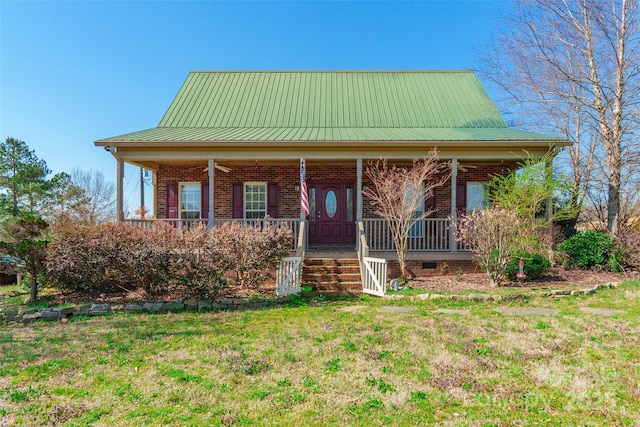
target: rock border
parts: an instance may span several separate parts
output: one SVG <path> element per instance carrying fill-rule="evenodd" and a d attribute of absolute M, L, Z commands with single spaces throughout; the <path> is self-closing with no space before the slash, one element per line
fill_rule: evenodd
<path fill-rule="evenodd" d="M 39 320 L 57 321 L 68 322 L 69 318 L 80 317 L 90 317 L 111 315 L 117 313 L 164 313 L 188 311 L 204 312 L 256 310 L 281 305 L 291 300 L 291 295 L 259 299 L 239 299 L 235 298 L 205 299 L 199 300 L 193 299 L 168 302 L 162 301 L 136 302 L 115 304 L 105 303 L 83 304 L 60 307 L 51 307 L 39 309 L 0 309 L 0 324 L 29 324 Z"/>
<path fill-rule="evenodd" d="M 51 307 L 40 309 L 0 309 L 0 324 L 29 324 L 38 320 L 59 321 L 65 322 L 74 317 L 89 317 L 111 315 L 115 313 L 163 313 L 187 311 L 235 311 L 263 309 L 280 305 L 290 301 L 291 295 L 258 299 L 243 299 L 233 298 L 176 300 L 172 302 L 159 301 L 137 302 L 115 304 L 103 303 L 73 305 L 61 307 Z M 620 281 L 576 290 L 556 290 L 540 293 L 504 295 L 477 293 L 463 295 L 455 294 L 448 295 L 436 293 L 428 293 L 416 295 L 383 295 L 384 299 L 400 300 L 406 297 L 411 301 L 444 299 L 455 300 L 468 300 L 480 302 L 488 302 L 513 301 L 538 296 L 553 298 L 563 298 L 568 296 L 593 294 L 600 289 L 613 289 L 619 287 Z"/>
<path fill-rule="evenodd" d="M 467 294 L 451 294 L 449 295 L 437 293 L 427 293 L 415 295 L 390 294 L 385 294 L 382 298 L 389 299 L 398 300 L 407 298 L 412 301 L 419 300 L 433 300 L 438 299 L 461 300 L 468 300 L 481 302 L 496 301 L 494 302 L 505 301 L 513 301 L 538 296 L 553 298 L 561 298 L 578 295 L 587 295 L 592 294 L 601 289 L 611 289 L 618 288 L 621 282 L 612 282 L 614 283 L 596 285 L 592 287 L 573 290 L 560 289 L 542 293 L 532 292 L 528 294 L 519 294 L 507 295 L 479 293 Z"/>

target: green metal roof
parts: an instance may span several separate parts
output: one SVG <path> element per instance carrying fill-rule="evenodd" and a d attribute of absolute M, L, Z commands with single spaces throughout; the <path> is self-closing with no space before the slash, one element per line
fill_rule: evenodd
<path fill-rule="evenodd" d="M 123 135 L 98 142 L 161 142 L 260 142 L 331 141 L 339 142 L 358 141 L 551 141 L 557 139 L 551 136 L 509 128 L 457 128 L 453 129 L 441 128 L 434 129 L 426 128 L 274 128 L 165 128 L 159 127 Z"/>
<path fill-rule="evenodd" d="M 112 142 L 188 142 L 245 141 L 266 142 L 289 141 L 449 141 L 554 140 L 549 136 L 508 128 L 473 71 L 201 71 L 195 71 L 190 73 L 157 128 L 150 129 L 96 141 L 100 145 Z"/>
<path fill-rule="evenodd" d="M 191 72 L 158 127 L 287 128 L 342 128 L 361 127 L 408 128 L 417 127 L 440 128 L 485 127 L 507 127 L 473 72 L 326 72 Z"/>

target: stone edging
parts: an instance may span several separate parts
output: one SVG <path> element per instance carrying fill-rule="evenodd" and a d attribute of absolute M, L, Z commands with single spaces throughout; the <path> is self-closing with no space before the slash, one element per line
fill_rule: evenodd
<path fill-rule="evenodd" d="M 157 301 L 120 304 L 99 303 L 37 309 L 0 309 L 0 324 L 29 324 L 37 320 L 43 320 L 67 322 L 69 318 L 83 316 L 102 316 L 117 313 L 163 313 L 185 311 L 216 311 L 255 310 L 279 305 L 291 301 L 291 296 L 282 296 L 262 299 L 251 299 L 223 298 L 212 300 L 179 300 L 172 302 Z M 486 294 L 448 295 L 433 293 L 406 296 L 410 300 L 430 300 L 441 299 L 478 301 L 482 302 L 516 300 L 539 295 L 544 297 L 561 298 L 573 295 L 586 295 L 595 293 L 598 289 L 619 287 L 620 283 L 599 284 L 593 287 L 574 290 L 555 290 L 542 293 L 518 294 L 510 295 Z M 405 295 L 391 295 L 387 294 L 382 297 L 388 299 L 404 299 Z"/>
<path fill-rule="evenodd" d="M 19 323 L 28 324 L 38 320 L 61 321 L 66 322 L 69 318 L 83 316 L 102 316 L 117 313 L 164 313 L 184 311 L 218 311 L 255 310 L 279 305 L 291 301 L 291 296 L 282 296 L 262 299 L 251 299 L 223 298 L 212 300 L 179 300 L 172 302 L 157 301 L 120 304 L 99 303 L 37 309 L 10 309 L 6 310 L 0 309 L 0 323 L 15 324 Z"/>
<path fill-rule="evenodd" d="M 434 293 L 428 293 L 416 295 L 392 295 L 386 294 L 382 298 L 391 299 L 403 299 L 406 297 L 410 300 L 432 300 L 439 299 L 462 300 L 468 300 L 485 302 L 490 301 L 502 301 L 523 299 L 529 297 L 539 296 L 553 298 L 561 298 L 573 295 L 586 295 L 595 293 L 599 289 L 611 289 L 620 287 L 620 282 L 596 285 L 593 287 L 574 290 L 554 290 L 547 292 L 540 293 L 532 292 L 528 294 L 498 295 L 500 294 L 478 294 L 480 293 L 462 295 L 456 294 L 449 295 Z"/>

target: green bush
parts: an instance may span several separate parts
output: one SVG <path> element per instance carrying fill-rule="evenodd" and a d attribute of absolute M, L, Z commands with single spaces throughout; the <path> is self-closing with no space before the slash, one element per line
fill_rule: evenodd
<path fill-rule="evenodd" d="M 517 279 L 517 275 L 519 272 L 519 262 L 522 258 L 524 262 L 524 272 L 525 276 L 524 280 L 531 280 L 539 278 L 551 268 L 551 264 L 549 260 L 540 254 L 520 253 L 511 259 L 506 266 L 505 271 L 508 278 L 513 281 Z"/>
<path fill-rule="evenodd" d="M 558 245 L 557 251 L 566 258 L 563 265 L 567 268 L 592 269 L 614 271 L 622 271 L 625 261 L 625 254 L 623 249 L 617 243 L 615 238 L 604 232 L 594 231 L 578 232 L 567 240 Z"/>

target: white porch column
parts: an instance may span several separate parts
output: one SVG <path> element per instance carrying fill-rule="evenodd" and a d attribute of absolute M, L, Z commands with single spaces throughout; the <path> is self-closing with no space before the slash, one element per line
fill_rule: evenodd
<path fill-rule="evenodd" d="M 551 196 L 546 200 L 545 215 L 545 220 L 549 223 L 549 227 L 552 228 L 553 208 L 553 200 Z M 545 174 L 546 174 L 545 178 L 547 182 L 551 181 L 552 177 L 553 163 L 553 157 L 545 163 Z"/>
<path fill-rule="evenodd" d="M 214 187 L 215 165 L 215 159 L 208 159 L 208 167 L 209 187 L 208 192 L 209 190 L 209 196 L 208 219 L 208 227 L 209 229 L 213 228 L 214 222 Z"/>
<path fill-rule="evenodd" d="M 116 181 L 116 222 L 121 222 L 124 220 L 123 199 L 123 189 L 124 167 L 124 161 L 114 153 L 114 157 L 116 157 L 117 164 Z M 112 150 L 116 150 L 114 147 Z"/>
<path fill-rule="evenodd" d="M 152 176 L 151 183 L 152 187 L 153 203 L 152 201 L 153 211 L 154 215 L 157 215 L 158 210 L 157 201 L 157 170 L 152 170 L 151 172 Z"/>
<path fill-rule="evenodd" d="M 357 187 L 356 191 L 357 197 L 357 202 L 356 221 L 360 222 L 363 218 L 363 206 L 362 183 L 362 177 L 363 167 L 362 158 L 357 158 Z"/>
<path fill-rule="evenodd" d="M 458 160 L 456 157 L 451 160 L 451 223 L 449 241 L 450 239 L 450 251 L 454 253 L 457 252 L 456 232 L 457 222 L 457 182 Z"/>

